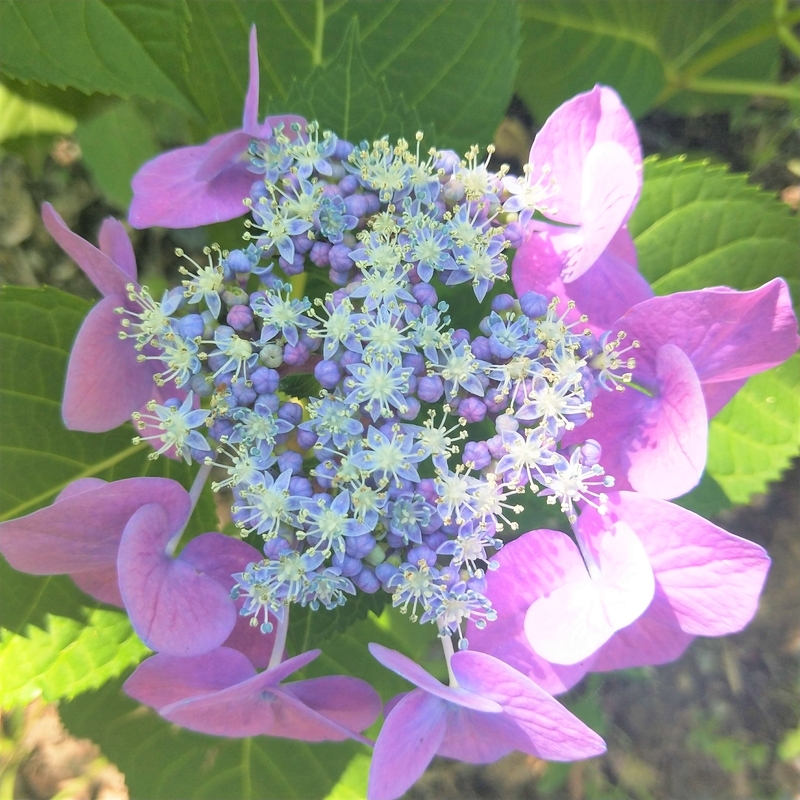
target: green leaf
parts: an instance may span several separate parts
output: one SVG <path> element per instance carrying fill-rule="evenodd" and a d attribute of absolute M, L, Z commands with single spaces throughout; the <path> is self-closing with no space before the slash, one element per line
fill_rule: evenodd
<path fill-rule="evenodd" d="M 324 800 L 362 800 L 366 797 L 368 776 L 371 758 L 368 753 L 360 752 L 355 755 L 337 783 Z"/>
<path fill-rule="evenodd" d="M 73 117 L 58 110 L 36 102 L 28 100 L 12 92 L 0 83 L 0 143 L 19 136 L 46 133 L 52 134 L 56 133 L 67 134 L 72 133 L 76 126 L 76 121 Z"/>
<path fill-rule="evenodd" d="M 135 95 L 152 100 L 163 100 L 182 107 L 188 112 L 193 113 L 192 106 L 174 84 L 167 73 L 157 65 L 146 48 L 115 14 L 110 6 L 100 0 L 72 0 L 66 3 L 59 0 L 5 0 L 0 6 L 0 70 L 15 79 L 62 87 L 72 86 L 87 94 L 98 92 L 126 98 Z"/>
<path fill-rule="evenodd" d="M 0 520 L 16 518 L 49 504 L 67 484 L 79 478 L 92 476 L 110 480 L 143 475 L 170 477 L 189 487 L 194 476 L 189 466 L 166 459 L 148 460 L 149 447 L 131 445 L 133 430 L 127 425 L 104 434 L 90 434 L 66 430 L 61 420 L 60 406 L 69 348 L 90 306 L 86 301 L 51 288 L 33 289 L 7 286 L 0 289 L 0 455 L 4 467 L 0 498 Z M 96 602 L 87 598 L 66 576 L 36 577 L 17 573 L 0 560 L 1 593 L 0 625 L 19 633 L 27 623 L 44 626 L 46 613 L 83 619 L 83 606 L 96 607 Z M 216 515 L 213 498 L 209 489 L 201 497 L 186 533 L 193 535 L 216 528 Z"/>
<path fill-rule="evenodd" d="M 637 248 L 641 273 L 650 281 L 657 295 L 723 284 L 739 290 L 751 290 L 778 276 L 787 276 L 795 298 L 800 297 L 797 272 L 800 255 L 797 220 L 774 196 L 747 183 L 745 175 L 730 173 L 726 167 L 676 158 L 665 161 L 650 158 L 645 162 L 643 194 L 629 225 Z M 754 494 L 764 491 L 768 482 L 779 478 L 791 458 L 799 452 L 800 413 L 797 400 L 798 364 L 797 356 L 777 369 L 751 378 L 742 390 L 711 422 L 707 471 L 732 503 L 745 503 Z M 687 506 L 705 511 L 710 506 L 723 507 L 713 492 L 703 497 L 699 487 L 694 497 L 686 497 Z"/>
<path fill-rule="evenodd" d="M 375 136 L 375 110 L 369 107 L 369 98 L 375 96 L 375 82 L 384 82 L 390 97 L 401 98 L 428 130 L 434 128 L 439 139 L 435 144 L 463 149 L 475 141 L 490 141 L 510 99 L 518 44 L 518 22 L 515 4 L 500 0 L 444 0 L 435 4 L 421 1 L 369 3 L 346 0 L 337 3 L 215 0 L 192 5 L 187 68 L 194 99 L 216 131 L 239 127 L 247 81 L 247 34 L 251 23 L 258 25 L 262 100 L 267 100 L 270 113 L 276 114 L 296 111 L 289 103 L 294 85 L 304 83 L 316 70 L 315 97 L 327 109 L 350 107 L 348 134 L 354 138 Z M 343 46 L 347 62 L 348 40 L 356 23 L 358 34 L 351 51 L 360 51 L 364 62 L 350 75 L 349 96 L 342 91 L 347 66 L 336 59 Z M 361 128 L 355 124 L 359 119 L 369 123 Z M 393 130 L 380 129 L 380 133 L 398 134 Z M 331 82 L 326 91 L 324 76 Z"/>
<path fill-rule="evenodd" d="M 258 798 L 281 800 L 323 798 L 333 787 L 359 747 L 355 742 L 313 744 L 266 737 L 233 740 L 207 736 L 180 729 L 125 696 L 121 690 L 121 681 L 110 681 L 96 692 L 86 693 L 60 707 L 62 720 L 73 735 L 91 738 L 125 775 L 131 798 L 144 800 L 209 798 L 213 800 L 251 800 Z"/>
<path fill-rule="evenodd" d="M 753 494 L 765 492 L 769 482 L 777 480 L 800 450 L 800 355 L 795 354 L 791 359 L 774 369 L 750 378 L 745 386 L 735 397 L 711 422 L 707 468 L 733 503 L 748 503 Z"/>
<path fill-rule="evenodd" d="M 390 130 L 393 136 L 412 137 L 419 126 L 416 116 L 407 109 L 401 95 L 392 97 L 384 80 L 375 78 L 370 72 L 363 56 L 359 33 L 358 19 L 354 17 L 340 48 L 331 63 L 314 71 L 302 85 L 295 84 L 287 102 L 288 107 L 307 118 L 317 120 L 323 129 L 335 131 L 341 138 L 358 141 L 365 139 L 372 141 Z"/>
<path fill-rule="evenodd" d="M 766 94 L 774 85 L 780 50 L 771 16 L 773 4 L 757 0 L 716 0 L 698 3 L 676 3 L 671 0 L 587 0 L 565 3 L 554 0 L 524 0 L 521 4 L 522 28 L 521 64 L 515 88 L 541 121 L 559 104 L 599 82 L 616 88 L 633 116 L 639 117 L 650 108 L 671 99 L 671 108 L 689 111 L 729 108 L 756 90 L 740 85 L 743 81 L 759 85 Z M 718 81 L 715 87 L 702 81 Z"/>
<path fill-rule="evenodd" d="M 59 616 L 48 616 L 43 630 L 30 625 L 23 636 L 6 631 L 0 632 L 0 671 L 4 676 L 0 694 L 0 707 L 7 708 L 27 704 L 38 696 L 49 702 L 65 698 L 70 699 L 85 691 L 96 688 L 139 662 L 149 652 L 134 633 L 125 613 L 97 608 L 89 613 L 85 622 Z"/>
<path fill-rule="evenodd" d="M 728 172 L 727 167 L 706 162 L 691 162 L 680 157 L 662 161 L 652 157 L 645 162 L 642 196 L 629 224 L 638 252 L 640 270 L 659 295 L 723 284 L 741 290 L 753 289 L 778 276 L 787 276 L 795 298 L 800 297 L 796 266 L 800 263 L 800 243 L 797 220 L 786 205 L 777 201 L 773 195 L 747 183 L 746 175 Z"/>
<path fill-rule="evenodd" d="M 76 131 L 76 136 L 82 148 L 83 158 L 91 171 L 95 181 L 113 204 L 126 209 L 132 198 L 131 179 L 144 162 L 155 156 L 159 152 L 149 120 L 139 113 L 132 103 L 118 102 L 98 115 L 79 124 Z"/>

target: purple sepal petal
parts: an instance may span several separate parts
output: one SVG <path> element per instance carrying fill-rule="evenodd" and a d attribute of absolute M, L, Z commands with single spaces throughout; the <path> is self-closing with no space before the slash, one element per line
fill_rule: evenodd
<path fill-rule="evenodd" d="M 252 546 L 241 540 L 213 532 L 191 540 L 181 552 L 179 556 L 200 571 L 210 575 L 229 591 L 235 582 L 231 575 L 244 571 L 249 563 L 257 563 L 263 558 L 262 554 Z M 236 623 L 232 632 L 222 645 L 243 653 L 257 669 L 267 667 L 271 656 L 276 634 L 276 629 L 266 634 L 261 631 L 259 626 L 250 624 L 252 618 L 237 615 Z M 234 602 L 238 611 L 244 603 L 244 597 Z"/>
<path fill-rule="evenodd" d="M 430 694 L 434 695 L 444 700 L 457 703 L 464 707 L 483 712 L 494 713 L 501 711 L 500 707 L 495 703 L 477 695 L 444 685 L 414 661 L 400 653 L 375 643 L 370 643 L 368 647 L 372 655 L 384 666 Z"/>
<path fill-rule="evenodd" d="M 116 567 L 108 567 L 71 573 L 70 576 L 76 585 L 83 591 L 101 602 L 124 608 L 124 603 L 119 588 Z"/>
<path fill-rule="evenodd" d="M 37 575 L 64 574 L 107 567 L 116 569 L 117 553 L 124 528 L 136 510 L 147 503 L 158 502 L 167 509 L 169 524 L 178 528 L 189 514 L 190 502 L 187 491 L 175 481 L 163 478 L 130 478 L 89 488 L 81 480 L 78 492 L 67 487 L 55 504 L 20 518 L 0 523 L 0 551 L 15 569 Z"/>
<path fill-rule="evenodd" d="M 142 507 L 132 516 L 123 533 L 117 559 L 120 590 L 134 629 L 147 646 L 155 650 L 186 657 L 201 654 L 216 648 L 228 638 L 236 622 L 236 610 L 227 590 L 212 577 L 199 571 L 190 563 L 180 558 L 172 559 L 166 553 L 167 544 L 180 527 L 170 527 L 165 507 L 152 503 Z"/>
<path fill-rule="evenodd" d="M 526 613 L 524 622 L 525 632 L 532 647 L 540 656 L 553 663 L 570 665 L 586 660 L 618 630 L 627 626 L 645 612 L 653 597 L 655 582 L 646 551 L 630 526 L 620 521 L 614 525 L 595 530 L 581 525 L 581 539 L 594 563 L 590 568 L 591 575 L 585 571 L 534 601 Z"/>
<path fill-rule="evenodd" d="M 376 691 L 365 681 L 347 676 L 326 676 L 285 684 L 282 689 L 313 710 L 347 729 L 355 732 L 364 730 L 374 723 L 381 711 L 381 700 Z"/>
<path fill-rule="evenodd" d="M 691 362 L 684 352 L 673 345 L 665 345 L 656 352 L 656 380 L 659 387 L 659 396 L 655 402 L 647 403 L 640 420 L 640 428 L 628 449 L 629 467 L 626 475 L 633 489 L 649 496 L 667 499 L 682 495 L 697 485 L 705 467 L 707 453 L 708 425 L 705 403 L 699 381 Z"/>
<path fill-rule="evenodd" d="M 497 702 L 503 708 L 504 716 L 512 718 L 514 724 L 513 748 L 547 760 L 568 761 L 596 756 L 606 751 L 604 740 L 565 708 L 534 682 L 500 660 L 486 654 L 468 650 L 455 653 L 451 661 L 453 672 L 461 687 Z"/>
<path fill-rule="evenodd" d="M 137 362 L 138 353 L 129 340 L 121 340 L 118 335 L 120 330 L 120 316 L 113 311 L 121 304 L 119 298 L 110 296 L 103 299 L 89 312 L 80 329 L 72 349 L 67 370 L 62 411 L 64 422 L 69 429 L 91 432 L 102 432 L 115 428 L 129 419 L 131 414 L 152 399 L 154 390 L 153 371 L 148 362 Z"/>
<path fill-rule="evenodd" d="M 213 137 L 207 144 L 179 148 L 165 153 L 146 163 L 133 177 L 132 184 L 134 195 L 129 212 L 129 223 L 137 229 L 157 225 L 174 228 L 195 227 L 236 218 L 248 212 L 242 200 L 248 196 L 254 178 L 245 159 L 249 137 L 241 131 L 233 131 Z M 239 152 L 236 157 L 229 157 L 213 176 L 200 179 L 197 174 L 209 158 L 220 152 L 219 148 L 229 147 Z"/>
<path fill-rule="evenodd" d="M 531 647 L 524 630 L 525 613 L 532 603 L 564 583 L 584 579 L 586 569 L 579 552 L 573 541 L 562 532 L 544 529 L 530 532 L 507 544 L 492 558 L 499 563 L 499 568 L 488 573 L 485 594 L 497 612 L 497 619 L 482 630 L 469 622 L 466 633 L 472 651 L 483 651 L 500 659 L 527 676 L 551 694 L 560 694 L 575 685 L 591 667 L 591 660 L 569 666 L 551 664 L 536 654 Z"/>
<path fill-rule="evenodd" d="M 135 262 L 132 277 L 129 273 L 131 265 L 126 259 L 124 266 L 116 264 L 109 256 L 70 230 L 50 203 L 44 203 L 42 207 L 42 217 L 46 228 L 60 246 L 78 265 L 104 297 L 118 297 L 117 306 L 127 293 L 125 286 L 135 280 Z M 123 249 L 118 241 L 111 244 L 112 239 L 116 239 L 118 232 L 111 235 L 110 230 L 104 238 L 106 247 L 115 251 Z"/>
<path fill-rule="evenodd" d="M 678 346 L 690 359 L 702 383 L 717 383 L 743 379 L 780 364 L 796 351 L 800 343 L 797 332 L 797 321 L 792 308 L 788 287 L 782 279 L 776 278 L 755 290 L 742 292 L 720 287 L 656 297 L 635 306 L 618 321 L 619 328 L 642 343 L 636 359 L 644 364 L 652 363 L 655 354 L 663 344 L 670 343 Z"/>
<path fill-rule="evenodd" d="M 668 599 L 682 631 L 695 635 L 718 636 L 737 632 L 745 627 L 754 615 L 771 561 L 765 550 L 754 543 L 725 531 L 697 514 L 667 502 L 630 492 L 621 492 L 610 496 L 609 513 L 621 519 L 629 520 L 646 550 L 658 583 Z M 597 512 L 589 508 L 590 516 Z"/>
<path fill-rule="evenodd" d="M 633 306 L 653 296 L 651 287 L 637 269 L 636 251 L 627 229 L 624 225 L 617 232 L 591 269 L 570 283 L 565 283 L 561 277 L 562 260 L 553 247 L 550 236 L 546 232 L 533 233 L 515 254 L 512 269 L 512 278 L 517 295 L 521 297 L 528 290 L 550 297 L 558 297 L 565 303 L 571 300 L 576 304 L 575 310 L 567 315 L 566 322 L 575 322 L 583 313 L 589 317 L 587 326 L 598 335 L 613 326 L 621 316 Z"/>
<path fill-rule="evenodd" d="M 142 662 L 124 684 L 123 689 L 132 698 L 159 711 L 167 706 L 190 697 L 207 694 L 224 689 L 236 683 L 250 679 L 256 674 L 254 667 L 243 654 L 224 646 L 210 652 L 188 658 L 184 658 L 164 653 L 158 653 Z"/>
<path fill-rule="evenodd" d="M 74 497 L 82 493 L 90 490 L 99 488 L 108 484 L 108 482 L 102 479 L 89 477 L 78 479 L 67 485 L 59 494 L 55 499 L 54 503 Z"/>
<path fill-rule="evenodd" d="M 302 667 L 318 655 L 319 651 L 305 653 L 262 673 L 255 674 L 246 657 L 221 646 L 203 657 L 175 659 L 176 668 L 183 664 L 187 685 L 186 690 L 182 690 L 180 672 L 175 672 L 170 697 L 180 698 L 157 708 L 163 717 L 186 728 L 208 734 L 236 738 L 259 735 L 277 736 L 307 741 L 342 740 L 349 738 L 364 739 L 355 733 L 307 705 L 300 698 L 305 690 L 297 684 L 279 685 L 281 680 Z M 167 699 L 165 692 L 159 697 L 157 685 L 153 691 L 151 677 L 145 675 L 150 696 L 155 700 Z M 227 674 L 226 669 L 229 664 L 236 665 L 235 674 Z M 140 693 L 142 686 L 134 682 L 132 690 Z M 197 687 L 203 685 L 204 680 L 208 691 L 198 692 Z M 335 715 L 339 713 L 335 699 L 331 704 Z M 308 693 L 313 697 L 317 694 L 313 685 Z M 221 665 L 215 663 L 219 658 Z"/>
<path fill-rule="evenodd" d="M 137 265 L 132 244 L 123 224 L 119 220 L 109 217 L 104 220 L 101 226 L 98 237 L 100 250 L 106 255 L 135 283 L 137 279 Z"/>
<path fill-rule="evenodd" d="M 580 226 L 579 230 L 559 229 L 551 233 L 554 248 L 561 258 L 563 264 L 562 279 L 568 283 L 577 279 L 592 267 L 629 216 L 634 199 L 638 194 L 641 176 L 634 163 L 624 148 L 612 141 L 593 146 L 584 159 L 581 201 Z"/>
<path fill-rule="evenodd" d="M 417 689 L 404 696 L 395 706 L 384 722 L 375 745 L 369 772 L 367 800 L 395 800 L 414 784 L 423 773 L 435 755 L 444 736 L 446 728 L 447 705 L 443 700 L 423 690 Z"/>

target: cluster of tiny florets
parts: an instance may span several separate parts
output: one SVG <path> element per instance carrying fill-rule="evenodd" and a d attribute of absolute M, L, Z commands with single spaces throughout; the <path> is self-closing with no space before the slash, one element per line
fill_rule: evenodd
<path fill-rule="evenodd" d="M 158 301 L 131 286 L 131 310 L 121 309 L 121 335 L 159 367 L 154 380 L 169 399 L 134 417 L 141 434 L 156 450 L 217 467 L 213 489 L 231 491 L 232 518 L 244 537 L 261 537 L 265 559 L 232 576 L 233 595 L 246 598 L 242 611 L 268 632 L 290 603 L 333 609 L 357 591 L 388 591 L 394 605 L 423 622 L 434 621 L 443 635 L 458 633 L 467 618 L 482 626 L 496 616 L 482 589 L 504 531 L 514 530 L 523 492 L 539 492 L 574 520 L 578 501 L 603 508 L 612 479 L 603 472 L 596 443 L 562 447 L 561 437 L 590 418 L 594 393 L 629 381 L 632 362 L 618 351 L 622 338 L 592 337 L 583 321 L 565 323 L 568 306 L 529 291 L 519 299 L 502 293 L 483 303 L 496 281 L 507 280 L 507 249 L 520 241 L 522 223 L 549 192 L 489 170 L 472 149 L 463 160 L 451 152 L 413 149 L 406 141 L 351 144 L 311 124 L 278 131 L 249 147 L 254 176 L 245 249 L 206 248 L 203 264 L 183 256 L 183 284 Z M 473 287 L 480 336 L 453 327 L 440 287 L 464 283 Z M 331 288 L 308 298 L 301 287 L 317 273 Z"/>

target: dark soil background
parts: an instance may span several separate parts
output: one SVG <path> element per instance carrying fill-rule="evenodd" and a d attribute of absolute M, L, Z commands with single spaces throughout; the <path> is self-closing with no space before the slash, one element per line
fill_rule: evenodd
<path fill-rule="evenodd" d="M 800 462 L 750 507 L 730 511 L 717 523 L 766 547 L 774 561 L 757 618 L 743 633 L 717 640 L 697 640 L 679 661 L 664 667 L 591 677 L 564 698 L 607 738 L 607 756 L 571 765 L 552 765 L 516 753 L 490 766 L 479 767 L 438 759 L 407 795 L 415 800 L 462 800 L 498 798 L 557 798 L 561 800 L 713 800 L 757 798 L 800 800 L 800 758 L 781 760 L 778 746 L 800 723 Z M 96 296 L 89 282 L 48 236 L 37 211 L 42 201 L 50 200 L 72 229 L 94 242 L 101 219 L 110 214 L 125 215 L 106 203 L 81 161 L 79 146 L 67 138 L 52 141 L 34 170 L 19 156 L 7 154 L 0 161 L 0 281 L 31 286 L 46 283 L 86 297 Z M 645 152 L 709 157 L 744 172 L 796 209 L 800 195 L 800 146 L 797 125 L 785 109 L 756 101 L 738 115 L 716 114 L 687 119 L 657 111 L 639 123 Z M 56 706 L 39 703 L 3 714 L 0 748 L 0 796 L 38 800 L 122 800 L 128 796 L 124 778 L 90 741 L 70 738 L 61 725 Z M 155 230 L 132 233 L 139 264 L 154 278 L 167 278 L 174 268 L 174 247 L 195 247 L 194 235 Z M 498 158 L 518 169 L 526 159 L 536 124 L 516 100 L 496 135 Z"/>

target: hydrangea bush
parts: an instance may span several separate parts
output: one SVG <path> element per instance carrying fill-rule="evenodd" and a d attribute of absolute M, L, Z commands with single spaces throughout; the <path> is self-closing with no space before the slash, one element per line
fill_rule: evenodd
<path fill-rule="evenodd" d="M 604 752 L 603 740 L 554 699 L 589 673 L 665 663 L 680 656 L 695 636 L 720 636 L 741 630 L 753 617 L 770 564 L 766 551 L 672 502 L 698 485 L 706 465 L 709 423 L 749 378 L 789 359 L 800 342 L 786 282 L 777 278 L 749 292 L 717 287 L 656 296 L 640 273 L 628 223 L 642 189 L 642 158 L 635 126 L 614 90 L 599 85 L 559 106 L 538 133 L 522 176 L 495 169 L 476 147 L 464 154 L 432 147 L 426 138 L 350 142 L 297 115 L 258 117 L 259 76 L 255 31 L 250 38 L 250 78 L 241 129 L 156 157 L 135 174 L 129 220 L 134 227 L 191 227 L 244 216 L 244 244 L 230 249 L 210 243 L 199 260 L 180 250 L 182 283 L 156 298 L 139 282 L 133 249 L 120 221 L 104 221 L 97 248 L 71 231 L 51 205 L 43 208 L 44 225 L 103 295 L 85 319 L 71 351 L 63 401 L 63 422 L 73 431 L 104 432 L 132 420 L 136 442 L 151 446 L 150 458 L 183 461 L 194 469 L 190 489 L 167 477 L 78 478 L 50 506 L 0 525 L 0 551 L 15 569 L 39 575 L 68 574 L 86 594 L 124 610 L 150 654 L 123 684 L 126 694 L 182 728 L 222 737 L 272 736 L 309 742 L 354 740 L 373 748 L 367 795 L 374 800 L 400 797 L 438 755 L 484 764 L 516 749 L 547 760 L 574 761 Z M 371 642 L 371 656 L 415 688 L 384 703 L 369 682 L 353 675 L 297 676 L 321 651 L 293 652 L 288 631 L 299 608 L 324 616 L 365 595 L 380 596 L 439 641 L 447 680 L 442 683 L 408 655 Z M 210 487 L 238 530 L 185 535 L 199 497 Z M 520 530 L 518 518 L 536 495 L 559 509 L 569 530 Z"/>

